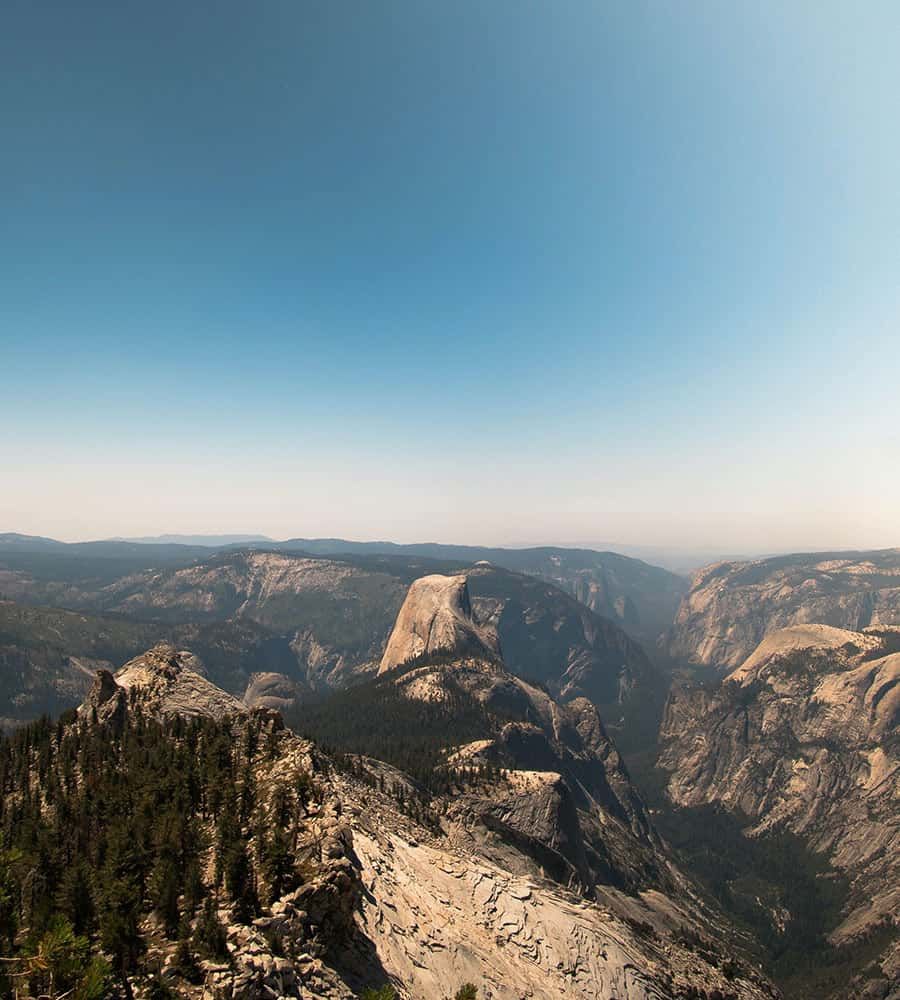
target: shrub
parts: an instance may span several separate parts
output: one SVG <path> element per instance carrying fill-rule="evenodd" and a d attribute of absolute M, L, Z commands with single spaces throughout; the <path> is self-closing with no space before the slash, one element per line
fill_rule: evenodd
<path fill-rule="evenodd" d="M 370 988 L 364 991 L 362 995 L 362 1000 L 397 1000 L 397 994 L 391 985 L 384 985 L 378 989 Z"/>

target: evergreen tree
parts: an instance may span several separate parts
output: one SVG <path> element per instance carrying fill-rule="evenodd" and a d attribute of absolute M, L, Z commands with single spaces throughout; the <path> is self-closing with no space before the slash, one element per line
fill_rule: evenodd
<path fill-rule="evenodd" d="M 174 938 L 178 930 L 180 919 L 179 901 L 180 889 L 177 869 L 170 857 L 162 857 L 153 871 L 150 888 L 152 901 L 155 909 L 163 921 L 165 932 L 169 938 Z"/>
<path fill-rule="evenodd" d="M 224 860 L 224 880 L 226 889 L 235 905 L 235 918 L 241 922 L 249 922 L 258 910 L 258 900 L 254 884 L 252 868 L 248 851 L 241 840 L 227 847 Z"/>
<path fill-rule="evenodd" d="M 198 952 L 211 959 L 220 960 L 228 959 L 227 938 L 225 929 L 218 917 L 212 898 L 206 897 L 201 915 L 197 922 L 193 937 L 193 943 Z"/>
<path fill-rule="evenodd" d="M 70 922 L 76 935 L 84 935 L 92 930 L 96 921 L 96 912 L 94 901 L 93 878 L 90 870 L 82 860 L 78 860 L 68 868 L 64 874 L 60 890 L 60 909 Z"/>
<path fill-rule="evenodd" d="M 183 928 L 173 959 L 172 967 L 175 972 L 189 983 L 196 984 L 202 982 L 203 974 L 195 955 L 187 932 L 188 928 Z"/>
<path fill-rule="evenodd" d="M 271 902 L 281 897 L 294 886 L 294 869 L 290 841 L 285 831 L 277 825 L 264 843 L 261 862 L 263 875 L 268 885 L 268 897 Z"/>

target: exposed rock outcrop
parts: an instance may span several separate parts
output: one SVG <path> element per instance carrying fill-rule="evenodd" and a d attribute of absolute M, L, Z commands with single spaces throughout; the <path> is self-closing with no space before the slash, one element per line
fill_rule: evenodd
<path fill-rule="evenodd" d="M 770 634 L 750 657 L 719 686 L 686 685 L 673 688 L 662 725 L 660 765 L 671 773 L 667 789 L 674 803 L 687 806 L 716 802 L 751 819 L 750 834 L 784 827 L 803 837 L 813 850 L 823 852 L 851 879 L 850 901 L 845 917 L 832 933 L 833 942 L 845 944 L 899 918 L 900 904 L 900 629 L 871 628 L 861 632 L 806 624 Z"/>
<path fill-rule="evenodd" d="M 585 702 L 561 709 L 543 692 L 507 675 L 496 659 L 418 667 L 382 683 L 403 685 L 411 698 L 441 696 L 449 672 L 486 706 L 523 716 L 509 719 L 494 739 L 460 747 L 447 763 L 452 770 L 494 759 L 506 769 L 483 775 L 480 786 L 428 801 L 414 783 L 388 766 L 363 758 L 350 770 L 337 770 L 311 743 L 282 728 L 265 725 L 189 667 L 191 655 L 161 645 L 126 665 L 116 677 L 102 672 L 81 711 L 81 725 L 115 707 L 127 727 L 135 703 L 164 717 L 183 713 L 208 716 L 226 725 L 246 782 L 251 772 L 257 811 L 244 836 L 280 827 L 289 845 L 293 887 L 246 919 L 222 897 L 217 913 L 227 932 L 228 961 L 203 960 L 198 984 L 183 979 L 174 960 L 177 943 L 161 934 L 155 916 L 147 915 L 142 928 L 162 979 L 191 1000 L 270 1000 L 274 997 L 351 1000 L 367 987 L 390 981 L 402 1000 L 451 997 L 464 982 L 474 982 L 485 1000 L 533 998 L 661 1000 L 705 994 L 759 1000 L 776 994 L 749 964 L 722 972 L 729 949 L 715 942 L 721 929 L 678 883 L 676 874 L 662 875 L 640 895 L 625 895 L 607 884 L 595 900 L 566 890 L 567 873 L 597 872 L 592 849 L 631 839 L 647 857 L 660 850 L 639 803 L 627 801 L 628 780 L 591 705 Z M 580 826 L 592 808 L 603 837 L 585 839 Z M 684 944 L 685 929 L 705 943 L 700 951 Z M 262 867 L 253 874 L 262 888 L 271 886 Z M 215 840 L 211 825 L 204 833 L 208 846 Z M 533 770 L 512 765 L 528 760 Z"/>
<path fill-rule="evenodd" d="M 384 678 L 405 698 L 428 704 L 433 716 L 445 708 L 449 720 L 457 710 L 473 714 L 466 706 L 479 706 L 480 739 L 449 751 L 466 766 L 487 765 L 507 771 L 510 780 L 447 800 L 447 814 L 457 837 L 474 837 L 489 854 L 509 866 L 527 865 L 591 896 L 598 882 L 637 889 L 671 880 L 648 815 L 593 705 L 583 697 L 561 705 L 545 690 L 508 672 L 490 635 L 473 617 L 465 577 L 427 577 L 412 583 L 383 661 L 381 674 L 410 662 L 409 668 Z"/>
<path fill-rule="evenodd" d="M 417 579 L 409 588 L 382 658 L 379 673 L 383 673 L 414 660 L 439 654 L 450 654 L 491 658 L 499 654 L 499 643 L 493 630 L 474 621 L 466 575 L 448 576 L 434 574 Z"/>
<path fill-rule="evenodd" d="M 99 670 L 89 696 L 78 711 L 82 717 L 120 726 L 128 708 L 139 703 L 144 714 L 158 717 L 175 716 L 205 716 L 217 719 L 246 712 L 246 706 L 202 676 L 203 665 L 193 653 L 177 650 L 169 644 L 161 643 L 130 661 L 112 676 L 108 670 Z"/>
<path fill-rule="evenodd" d="M 900 548 L 868 552 L 816 553 L 779 557 L 749 562 L 724 562 L 705 567 L 695 574 L 689 591 L 683 598 L 668 641 L 669 652 L 677 659 L 720 668 L 724 673 L 740 665 L 768 634 L 791 625 L 813 623 L 858 631 L 870 625 L 900 623 Z"/>
<path fill-rule="evenodd" d="M 282 711 L 295 705 L 301 696 L 301 690 L 297 683 L 283 674 L 272 672 L 253 673 L 243 698 L 244 704 L 251 708 L 266 708 L 278 711 Z"/>

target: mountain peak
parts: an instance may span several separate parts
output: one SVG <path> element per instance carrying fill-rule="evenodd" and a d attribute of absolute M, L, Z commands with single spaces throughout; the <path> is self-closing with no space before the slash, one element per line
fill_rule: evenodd
<path fill-rule="evenodd" d="M 474 620 L 466 575 L 449 576 L 433 574 L 418 579 L 411 584 L 397 618 L 381 662 L 379 673 L 383 673 L 412 660 L 433 654 L 457 653 L 467 656 L 479 656 L 494 660 L 500 652 L 498 639 L 494 630 Z"/>
<path fill-rule="evenodd" d="M 191 652 L 177 649 L 169 643 L 159 643 L 139 656 L 129 661 L 113 676 L 107 669 L 98 671 L 91 691 L 79 710 L 82 716 L 95 712 L 100 721 L 116 724 L 129 707 L 139 704 L 146 713 L 159 717 L 179 715 L 184 717 L 205 716 L 218 719 L 248 711 L 242 703 L 204 677 L 203 663 Z"/>

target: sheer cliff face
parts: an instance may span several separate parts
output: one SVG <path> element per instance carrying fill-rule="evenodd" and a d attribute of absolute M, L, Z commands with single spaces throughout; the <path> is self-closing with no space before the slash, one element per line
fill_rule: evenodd
<path fill-rule="evenodd" d="M 499 643 L 493 630 L 476 622 L 472 615 L 472 607 L 465 575 L 449 576 L 434 574 L 419 579 L 412 584 L 401 608 L 381 661 L 379 673 L 383 673 L 416 659 L 443 653 L 480 656 L 490 659 L 499 653 Z"/>
<path fill-rule="evenodd" d="M 750 833 L 783 827 L 801 835 L 814 850 L 824 852 L 851 879 L 851 897 L 846 917 L 831 935 L 836 943 L 849 941 L 896 917 L 900 902 L 900 629 L 872 628 L 859 632 L 818 625 L 794 626 L 771 635 L 718 688 L 676 687 L 670 697 L 662 724 L 660 765 L 671 773 L 667 791 L 676 804 L 688 806 L 716 802 L 751 818 Z"/>
<path fill-rule="evenodd" d="M 520 575 L 485 564 L 479 564 L 467 571 L 468 584 L 476 617 L 496 630 L 507 667 L 512 673 L 544 682 L 561 701 L 585 696 L 599 706 L 621 705 L 633 697 L 648 698 L 661 686 L 661 679 L 640 645 L 610 620 L 603 618 L 544 580 Z"/>
<path fill-rule="evenodd" d="M 815 623 L 856 630 L 872 625 L 900 622 L 900 549 L 860 553 L 818 553 L 780 557 L 752 562 L 724 562 L 705 567 L 695 574 L 691 588 L 682 600 L 669 640 L 669 652 L 677 659 L 717 667 L 727 672 L 743 662 L 767 634 L 795 624 Z"/>
<path fill-rule="evenodd" d="M 480 740 L 454 749 L 452 758 L 462 766 L 490 765 L 508 770 L 512 780 L 498 782 L 481 794 L 467 793 L 447 802 L 447 815 L 455 820 L 457 835 L 469 836 L 477 828 L 479 840 L 503 857 L 513 845 L 519 866 L 528 858 L 534 870 L 552 872 L 555 879 L 591 894 L 597 882 L 637 889 L 665 880 L 665 862 L 646 812 L 592 704 L 583 698 L 561 705 L 544 690 L 506 671 L 493 632 L 474 618 L 465 576 L 431 576 L 412 583 L 382 661 L 382 675 L 403 697 L 436 707 L 445 706 L 449 715 L 462 695 L 481 707 L 484 731 Z"/>

